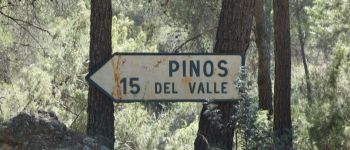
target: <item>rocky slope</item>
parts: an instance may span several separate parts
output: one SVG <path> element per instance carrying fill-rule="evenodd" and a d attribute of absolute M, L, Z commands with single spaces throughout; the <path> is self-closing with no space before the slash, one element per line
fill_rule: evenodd
<path fill-rule="evenodd" d="M 40 111 L 36 113 L 26 113 L 22 112 L 15 117 L 1 124 L 0 125 L 0 150 L 52 150 L 50 149 L 59 150 L 78 150 L 82 149 L 87 150 L 108 150 L 108 148 L 102 143 L 107 140 L 100 137 L 92 138 L 80 133 L 75 132 L 67 128 L 63 123 L 59 121 L 57 117 L 53 112 L 49 112 Z"/>

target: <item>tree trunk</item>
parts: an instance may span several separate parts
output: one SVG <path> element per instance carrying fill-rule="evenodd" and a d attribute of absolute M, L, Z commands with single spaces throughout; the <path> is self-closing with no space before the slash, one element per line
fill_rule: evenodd
<path fill-rule="evenodd" d="M 254 0 L 223 0 L 219 23 L 216 36 L 216 43 L 214 49 L 214 53 L 234 53 L 241 54 L 243 57 L 249 45 L 252 21 L 254 2 Z M 195 141 L 195 150 L 207 150 L 217 148 L 228 150 L 232 149 L 233 144 L 234 128 L 234 124 L 231 123 L 235 121 L 231 118 L 236 109 L 236 106 L 229 102 L 216 103 L 219 110 L 222 116 L 220 121 L 225 126 L 219 127 L 217 122 L 213 122 L 213 121 L 209 119 L 205 112 L 209 109 L 209 105 L 204 104 L 200 115 L 199 127 L 196 140 Z"/>
<path fill-rule="evenodd" d="M 112 50 L 111 39 L 111 32 L 112 18 L 111 1 L 109 0 L 91 0 L 91 15 L 90 22 L 91 20 L 90 33 L 90 57 L 89 70 L 90 72 L 103 62 L 107 60 L 111 57 Z M 87 134 L 90 136 L 101 136 L 107 139 L 105 141 L 109 148 L 114 149 L 114 109 L 113 102 L 105 95 L 92 86 L 89 87 L 88 102 L 88 115 Z"/>
<path fill-rule="evenodd" d="M 256 39 L 255 41 L 257 46 L 259 58 L 258 77 L 258 86 L 259 104 L 259 108 L 265 110 L 269 110 L 269 113 L 272 114 L 272 88 L 270 74 L 270 58 L 271 60 L 270 51 L 270 41 L 269 37 L 267 33 L 266 20 L 265 13 L 263 7 L 263 1 L 261 0 L 256 0 L 255 3 L 255 9 L 254 14 L 256 26 L 255 34 Z"/>
<path fill-rule="evenodd" d="M 289 10 L 289 5 L 288 0 L 273 0 L 274 20 L 274 27 L 275 49 L 275 75 L 274 98 L 274 132 L 277 138 L 276 143 L 278 143 L 281 149 L 292 149 L 292 129 L 290 101 L 291 101 L 291 58 L 290 35 Z"/>
<path fill-rule="evenodd" d="M 298 36 L 298 37 L 300 45 L 302 58 L 305 74 L 306 79 L 307 93 L 307 98 L 309 102 L 312 102 L 312 86 L 310 80 L 309 72 L 308 67 L 306 60 L 305 49 L 305 43 L 306 35 L 303 33 L 302 24 L 300 13 L 300 11 L 304 8 L 301 6 L 300 5 L 298 1 L 296 15 L 297 22 Z"/>

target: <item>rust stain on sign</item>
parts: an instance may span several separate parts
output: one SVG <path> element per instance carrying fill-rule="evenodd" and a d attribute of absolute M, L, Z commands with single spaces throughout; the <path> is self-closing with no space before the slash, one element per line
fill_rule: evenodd
<path fill-rule="evenodd" d="M 159 67 L 159 65 L 165 61 L 166 61 L 166 58 L 161 58 L 163 59 L 159 59 L 154 66 L 155 68 Z"/>
<path fill-rule="evenodd" d="M 191 81 L 191 77 L 186 77 L 181 80 L 182 82 L 182 84 L 187 85 L 189 85 L 187 84 Z"/>
<path fill-rule="evenodd" d="M 158 60 L 156 64 L 155 63 L 154 67 L 159 67 L 159 66 L 162 62 L 162 60 Z"/>
<path fill-rule="evenodd" d="M 121 56 L 120 55 L 117 59 L 117 60 L 116 62 L 114 58 L 113 57 L 111 62 L 112 64 L 113 71 L 114 77 L 114 84 L 113 88 L 112 93 L 111 93 L 113 97 L 120 99 L 122 99 L 122 94 L 120 82 L 121 76 L 121 70 L 120 72 L 121 65 L 125 63 L 126 62 L 125 58 L 122 62 L 121 60 Z"/>

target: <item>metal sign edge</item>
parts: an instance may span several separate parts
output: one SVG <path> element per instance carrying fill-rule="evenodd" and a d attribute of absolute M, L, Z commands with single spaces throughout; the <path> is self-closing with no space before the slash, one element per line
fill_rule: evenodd
<path fill-rule="evenodd" d="M 113 54 L 112 54 L 110 58 L 104 61 L 96 67 L 92 69 L 92 71 L 88 73 L 85 77 L 90 87 L 90 85 L 91 85 L 97 89 L 105 95 L 115 103 L 126 103 L 145 102 L 143 103 L 152 102 L 203 102 L 212 103 L 219 102 L 236 104 L 242 99 L 209 99 L 211 100 L 203 99 L 194 99 L 174 100 L 154 99 L 150 99 L 144 100 L 146 99 L 124 100 L 120 100 L 116 99 L 113 97 L 106 91 L 100 86 L 90 78 L 94 73 L 95 73 L 111 59 L 115 56 L 118 55 L 156 55 L 154 56 L 161 55 L 211 55 L 232 55 L 241 56 L 241 66 L 244 66 L 245 62 L 245 56 L 238 53 L 133 53 L 121 52 L 117 52 Z"/>

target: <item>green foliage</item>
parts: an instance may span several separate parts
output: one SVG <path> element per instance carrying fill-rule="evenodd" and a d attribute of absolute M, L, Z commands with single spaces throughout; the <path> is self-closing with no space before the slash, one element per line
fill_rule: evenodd
<path fill-rule="evenodd" d="M 39 109 L 55 112 L 66 125 L 78 131 L 85 132 L 87 119 L 86 107 L 88 86 L 84 78 L 88 71 L 90 12 L 90 1 L 84 0 L 74 1 L 11 1 L 14 5 L 9 5 L 4 1 L 0 1 L 0 11 L 9 16 L 23 21 L 17 21 L 0 14 L 0 122 L 14 116 L 21 111 L 35 111 Z M 293 139 L 295 149 L 350 149 L 350 88 L 350 43 L 349 22 L 350 14 L 350 5 L 349 0 L 330 1 L 326 0 L 299 0 L 290 2 L 293 59 L 292 78 L 292 105 Z M 217 24 L 221 1 L 197 0 L 160 1 L 154 0 L 147 1 L 139 0 L 113 0 L 112 43 L 114 52 L 173 52 L 177 50 L 181 52 L 210 52 L 215 42 L 215 31 Z M 201 104 L 178 103 L 170 105 L 160 111 L 154 109 L 147 104 L 116 104 L 115 121 L 116 149 L 193 149 L 193 143 L 197 133 L 199 108 L 194 107 Z M 242 100 L 236 116 L 237 122 L 229 122 L 230 125 L 237 125 L 235 143 L 239 149 L 268 149 L 272 148 L 273 141 L 271 120 L 267 118 L 266 112 L 257 109 L 257 81 L 255 73 L 257 66 L 256 48 L 253 43 L 247 56 L 247 61 L 251 70 L 241 80 L 237 81 L 242 92 Z M 296 14 L 297 10 L 301 14 L 300 18 L 306 45 L 305 49 L 310 72 L 310 78 L 312 85 L 314 102 L 307 102 L 306 97 L 306 86 L 304 72 L 300 58 L 296 21 Z M 213 105 L 213 110 L 207 112 L 217 125 L 224 125 L 220 118 L 220 114 Z M 264 6 L 270 15 L 271 5 Z M 272 20 L 271 16 L 267 16 L 269 27 Z M 274 73 L 272 65 L 271 72 L 272 78 Z"/>
<path fill-rule="evenodd" d="M 350 25 L 349 19 L 350 5 L 348 0 L 331 1 L 323 0 L 315 0 L 312 6 L 305 9 L 309 17 L 310 22 L 313 22 L 310 25 L 311 32 L 310 30 L 311 35 L 314 40 L 311 42 L 314 42 L 313 47 L 317 48 L 322 51 L 326 53 L 325 57 L 332 52 L 334 46 L 336 45 L 339 35 L 344 33 L 349 37 L 349 23 Z"/>
<path fill-rule="evenodd" d="M 25 2 L 14 5 L 8 5 L 12 9 L 1 10 L 15 18 L 23 19 L 25 21 L 30 21 L 30 23 L 24 24 L 17 23 L 10 19 L 1 19 L 15 25 L 10 28 L 6 28 L 6 33 L 11 33 L 6 39 L 16 39 L 11 46 L 8 43 L 6 47 L 0 49 L 7 54 L 7 62 L 10 68 L 7 72 L 7 76 L 11 76 L 10 84 L 3 83 L 1 94 L 4 98 L 1 108 L 4 120 L 10 118 L 21 111 L 36 111 L 37 109 L 55 111 L 61 120 L 76 129 L 85 129 L 80 125 L 76 125 L 77 121 L 73 121 L 83 118 L 84 114 L 81 110 L 85 110 L 87 94 L 87 86 L 84 77 L 87 72 L 86 64 L 88 49 L 88 37 L 87 37 L 89 26 L 89 11 L 81 0 L 77 5 L 63 2 L 55 4 L 43 2 L 39 2 L 31 5 Z M 40 32 L 34 32 L 42 22 L 47 24 L 39 27 L 47 31 Z M 28 14 L 16 13 L 11 12 L 19 12 L 24 10 L 28 10 Z M 32 7 L 40 7 L 41 11 Z M 31 21 L 30 17 L 37 17 Z M 70 7 L 71 11 L 64 10 Z M 51 36 L 45 32 L 51 32 Z M 63 8 L 59 6 L 65 6 L 70 5 Z M 19 26 L 19 30 L 14 30 Z"/>
<path fill-rule="evenodd" d="M 136 26 L 134 26 L 134 22 L 129 19 L 129 18 L 124 16 L 123 14 L 119 14 L 118 16 L 114 16 L 112 19 L 112 31 L 113 51 L 118 52 L 157 52 L 156 45 L 147 43 L 147 38 L 145 33 L 146 32 L 142 30 L 142 27 Z"/>
<path fill-rule="evenodd" d="M 310 72 L 310 76 L 313 87 L 313 92 L 314 102 L 307 102 L 306 97 L 306 83 L 303 81 L 304 73 L 300 62 L 293 65 L 292 88 L 293 89 L 292 96 L 292 114 L 294 133 L 294 143 L 296 148 L 301 149 L 349 149 L 349 138 L 348 134 L 349 120 L 348 113 L 350 113 L 349 101 L 350 97 L 349 80 L 349 52 L 349 27 L 350 23 L 347 18 L 349 13 L 349 2 L 346 0 L 336 1 L 316 0 L 304 7 L 308 22 L 304 24 L 309 29 L 305 31 L 310 35 L 307 41 L 306 49 Z"/>
<path fill-rule="evenodd" d="M 0 27 L 0 35 L 3 35 L 0 37 L 0 41 L 1 47 L 10 46 L 12 45 L 13 41 L 12 35 L 11 34 L 8 30 L 4 29 L 4 28 L 1 24 Z M 0 50 L 4 50 L 3 48 Z"/>
<path fill-rule="evenodd" d="M 162 113 L 160 116 L 156 117 L 156 115 L 149 115 L 144 106 L 140 104 L 120 104 L 116 106 L 115 118 L 116 118 L 115 128 L 116 142 L 115 148 L 118 149 L 189 149 L 193 149 L 194 136 L 197 131 L 197 126 L 198 122 L 196 119 L 196 115 L 197 111 L 196 107 L 192 107 L 196 104 L 190 104 L 186 103 L 182 104 L 178 103 L 166 112 Z"/>
<path fill-rule="evenodd" d="M 265 111 L 258 111 L 258 103 L 257 98 L 254 98 L 249 94 L 250 88 L 248 84 L 247 69 L 243 66 L 240 71 L 240 75 L 239 79 L 235 81 L 235 85 L 236 84 L 240 91 L 241 100 L 239 104 L 237 112 L 234 117 L 237 119 L 236 132 L 237 132 L 236 136 L 239 136 L 239 140 L 235 144 L 239 143 L 241 145 L 241 149 L 273 149 L 272 122 L 267 117 L 269 112 Z"/>
<path fill-rule="evenodd" d="M 309 117 L 308 116 L 309 120 L 312 124 L 309 132 L 312 139 L 316 144 L 318 148 L 325 149 L 337 147 L 341 148 L 348 149 L 350 140 L 347 135 L 348 131 L 344 130 L 349 127 L 349 119 L 348 115 L 350 112 L 350 105 L 349 98 L 350 100 L 349 87 L 349 60 L 347 60 L 346 55 L 350 53 L 350 49 L 345 44 L 341 42 L 342 40 L 337 43 L 336 49 L 332 57 L 332 61 L 329 68 L 325 74 L 319 74 L 315 87 L 316 85 L 319 89 L 317 93 L 317 102 L 313 104 L 307 109 Z M 342 38 L 343 36 L 339 37 Z"/>

